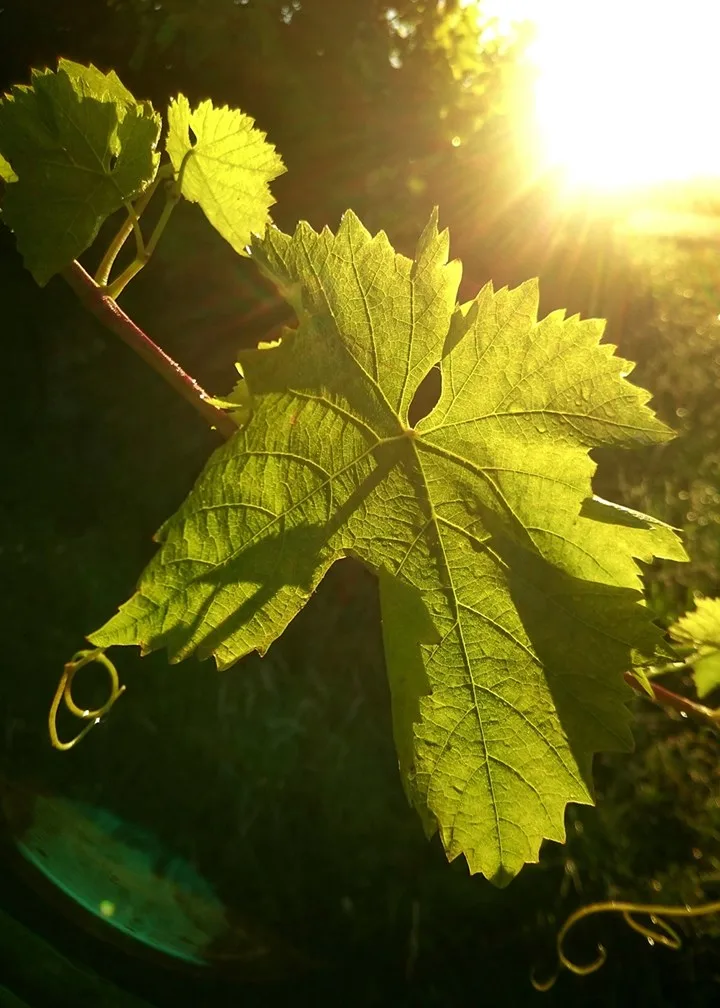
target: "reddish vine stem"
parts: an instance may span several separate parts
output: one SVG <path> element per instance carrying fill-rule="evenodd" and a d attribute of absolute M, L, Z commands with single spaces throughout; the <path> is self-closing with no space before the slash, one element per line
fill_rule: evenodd
<path fill-rule="evenodd" d="M 644 687 L 629 670 L 624 676 L 625 680 L 634 690 L 647 699 L 651 699 L 660 706 L 669 707 L 687 717 L 691 717 L 710 725 L 716 730 L 720 729 L 720 713 L 707 706 L 695 702 L 690 699 L 675 693 L 651 681 L 650 685 L 653 694 L 652 699 Z"/>
<path fill-rule="evenodd" d="M 207 392 L 168 355 L 147 336 L 92 278 L 79 262 L 75 262 L 63 272 L 63 276 L 86 308 L 109 330 L 120 338 L 162 377 L 165 381 L 200 413 L 206 421 L 227 440 L 237 431 L 237 426 L 227 414 L 213 405 Z"/>

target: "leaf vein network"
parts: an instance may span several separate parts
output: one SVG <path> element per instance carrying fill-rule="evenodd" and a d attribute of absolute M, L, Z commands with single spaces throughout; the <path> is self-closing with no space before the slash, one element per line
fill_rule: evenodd
<path fill-rule="evenodd" d="M 429 492 L 428 481 L 423 468 L 421 455 L 414 441 L 412 443 L 418 467 L 423 477 L 422 484 L 427 496 L 427 502 L 430 508 L 430 518 L 434 522 L 441 563 L 445 577 L 444 581 L 449 594 L 450 608 L 454 615 L 462 657 L 472 694 L 474 713 L 479 733 L 481 745 L 487 761 L 488 750 L 484 727 L 480 713 L 476 687 L 472 674 L 471 662 L 458 609 L 458 598 L 451 570 Z M 493 778 L 488 766 L 487 777 L 492 803 L 498 847 L 502 858 L 503 843 L 498 818 L 498 811 Z M 433 772 L 438 765 L 437 760 Z"/>

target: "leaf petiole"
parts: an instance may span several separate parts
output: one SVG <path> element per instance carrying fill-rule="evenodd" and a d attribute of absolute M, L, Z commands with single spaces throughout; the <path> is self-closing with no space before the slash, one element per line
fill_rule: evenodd
<path fill-rule="evenodd" d="M 220 409 L 212 405 L 211 398 L 199 384 L 159 347 L 131 320 L 109 294 L 92 279 L 79 262 L 75 261 L 72 266 L 63 271 L 63 276 L 88 310 L 98 318 L 102 324 L 120 338 L 184 398 L 226 439 L 232 437 L 237 431 L 237 424 Z"/>
<path fill-rule="evenodd" d="M 143 241 L 136 215 L 131 226 L 136 228 L 137 254 L 133 260 L 118 276 L 114 281 L 105 287 L 105 292 L 108 297 L 116 299 L 125 287 L 147 263 L 155 249 L 160 238 L 180 197 L 180 189 L 174 181 L 167 185 L 165 204 L 151 236 L 146 245 Z"/>
<path fill-rule="evenodd" d="M 125 204 L 128 214 L 104 255 L 94 277 L 96 283 L 103 287 L 107 285 L 112 268 L 119 253 L 130 235 L 135 234 L 137 254 L 136 258 L 140 258 L 146 250 L 139 222 L 141 216 L 147 207 L 159 184 L 164 180 L 171 179 L 174 171 L 169 163 L 160 167 L 154 180 L 134 203 L 126 200 Z"/>
<path fill-rule="evenodd" d="M 708 707 L 667 689 L 646 679 L 644 683 L 635 671 L 627 671 L 624 677 L 626 682 L 639 694 L 649 698 L 660 706 L 672 708 L 686 718 L 691 717 L 709 725 L 720 732 L 720 709 Z"/>

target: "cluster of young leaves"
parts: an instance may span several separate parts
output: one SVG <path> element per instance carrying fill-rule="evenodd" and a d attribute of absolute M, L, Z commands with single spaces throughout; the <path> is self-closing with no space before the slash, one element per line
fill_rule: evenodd
<path fill-rule="evenodd" d="M 160 159 L 157 149 L 163 121 L 148 102 L 138 102 L 113 72 L 107 74 L 62 58 L 56 70 L 32 70 L 31 85 L 16 85 L 0 101 L 0 177 L 6 183 L 1 217 L 14 233 L 26 265 L 41 286 L 91 246 L 104 220 L 124 206 L 128 208 L 155 181 Z M 263 233 L 273 200 L 267 184 L 284 170 L 281 159 L 249 117 L 227 107 L 215 108 L 207 100 L 193 110 L 182 94 L 170 102 L 165 146 L 174 170 L 174 184 L 182 197 L 199 203 L 207 218 L 241 255 L 254 233 Z"/>
<path fill-rule="evenodd" d="M 185 502 L 157 533 L 160 548 L 141 578 L 137 592 L 90 640 L 98 647 L 138 644 L 144 653 L 164 646 L 173 662 L 195 652 L 225 669 L 253 650 L 263 655 L 302 607 L 333 563 L 352 555 L 379 577 L 384 638 L 398 756 L 404 785 L 428 832 L 438 829 L 449 858 L 464 855 L 471 869 L 503 885 L 537 855 L 542 838 L 563 839 L 565 804 L 592 801 L 591 764 L 594 751 L 631 748 L 625 670 L 652 662 L 664 644 L 643 603 L 639 564 L 655 557 L 686 559 L 673 530 L 661 522 L 592 496 L 592 447 L 653 445 L 673 436 L 646 405 L 649 395 L 626 381 L 632 367 L 601 342 L 603 322 L 554 313 L 539 322 L 537 282 L 495 292 L 489 284 L 469 304 L 457 304 L 461 264 L 448 261 L 448 237 L 432 214 L 412 260 L 395 252 L 383 232 L 372 237 L 350 211 L 335 234 L 300 223 L 292 236 L 271 228 L 252 242 L 251 255 L 296 311 L 298 325 L 272 347 L 242 352 L 238 364 L 244 378 L 233 396 L 239 431 L 214 453 Z M 125 121 L 157 120 L 145 106 L 129 106 L 115 77 L 61 63 L 62 85 L 16 89 L 0 109 L 0 149 L 18 177 L 7 189 L 37 184 L 23 153 L 41 132 L 56 189 L 85 208 L 76 161 L 88 147 L 83 173 L 121 204 L 153 178 L 154 142 L 141 158 Z M 171 106 L 167 150 L 182 194 L 199 201 L 211 221 L 241 253 L 249 230 L 263 231 L 269 204 L 267 180 L 281 165 L 241 114 L 203 104 L 193 113 L 182 97 Z M 9 221 L 39 282 L 63 266 L 22 217 L 22 187 Z M 436 406 L 413 427 L 408 418 L 423 380 L 438 367 L 443 388 Z M 85 102 L 109 106 L 99 127 L 83 145 Z M 127 157 L 145 166 L 126 181 L 114 177 Z M 72 245 L 78 253 L 92 234 L 89 224 Z"/>
<path fill-rule="evenodd" d="M 672 639 L 680 644 L 692 647 L 694 653 L 687 661 L 691 665 L 696 689 L 699 697 L 704 698 L 720 686 L 720 598 L 708 598 L 700 596 L 695 598 L 696 609 L 678 619 L 668 630 Z"/>

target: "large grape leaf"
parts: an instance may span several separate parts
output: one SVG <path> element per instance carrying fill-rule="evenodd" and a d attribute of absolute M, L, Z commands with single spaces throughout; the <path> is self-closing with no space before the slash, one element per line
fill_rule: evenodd
<path fill-rule="evenodd" d="M 249 116 L 226 106 L 215 108 L 209 100 L 201 102 L 195 110 L 191 110 L 187 99 L 180 95 L 171 101 L 168 112 L 169 129 L 166 145 L 184 197 L 199 204 L 209 221 L 240 255 L 244 255 L 253 234 L 262 236 L 269 221 L 269 208 L 275 202 L 267 184 L 285 171 L 281 158 Z"/>
<path fill-rule="evenodd" d="M 720 598 L 709 598 L 697 596 L 695 600 L 696 610 L 687 613 L 676 621 L 669 629 L 670 636 L 679 643 L 688 644 L 697 649 L 699 657 L 694 660 L 692 666 L 695 685 L 699 696 L 703 698 L 720 686 Z"/>
<path fill-rule="evenodd" d="M 624 380 L 631 367 L 599 343 L 604 323 L 553 314 L 537 323 L 538 289 L 535 280 L 511 291 L 485 287 L 470 305 L 455 307 L 460 264 L 447 262 L 447 237 L 432 219 L 420 240 L 414 262 L 394 252 L 383 233 L 372 238 L 352 213 L 345 214 L 337 235 L 300 224 L 292 238 L 272 229 L 253 247 L 259 262 L 296 309 L 300 325 L 277 347 L 240 355 L 253 410 L 247 425 L 214 454 L 185 503 L 157 534 L 163 546 L 145 571 L 136 595 L 91 639 L 95 645 L 140 644 L 145 652 L 165 645 L 173 662 L 195 651 L 225 668 L 253 649 L 263 653 L 280 634 L 336 559 L 355 555 L 380 575 L 383 620 L 398 753 L 406 788 L 430 830 L 437 824 L 450 858 L 464 852 L 470 867 L 503 884 L 537 854 L 542 837 L 562 839 L 566 802 L 589 802 L 592 752 L 631 746 L 623 673 L 639 655 L 652 656 L 661 638 L 642 603 L 637 558 L 685 558 L 671 528 L 592 496 L 590 447 L 603 444 L 627 446 L 662 442 L 672 435 L 645 405 L 649 395 Z M 422 380 L 439 360 L 443 392 L 429 415 L 411 428 L 407 413 Z"/>
<path fill-rule="evenodd" d="M 17 244 L 27 267 L 40 285 L 71 262 L 91 244 L 104 220 L 151 182 L 157 170 L 158 156 L 155 149 L 160 129 L 160 119 L 149 103 L 138 103 L 113 72 L 104 74 L 95 68 L 60 59 L 57 71 L 32 71 L 31 86 L 17 85 L 0 102 L 0 152 L 18 178 L 6 187 L 2 210 L 4 222 L 16 233 Z"/>

